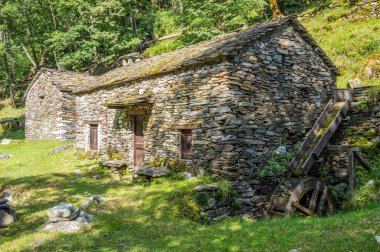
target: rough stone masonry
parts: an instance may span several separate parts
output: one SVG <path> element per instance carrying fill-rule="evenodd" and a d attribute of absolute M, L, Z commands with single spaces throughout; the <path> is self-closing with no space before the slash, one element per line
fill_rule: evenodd
<path fill-rule="evenodd" d="M 184 160 L 197 172 L 205 170 L 229 180 L 238 192 L 238 200 L 242 206 L 241 211 L 255 217 L 261 216 L 264 205 L 277 183 L 277 178 L 271 176 L 262 178 L 258 176 L 261 167 L 267 163 L 274 151 L 281 145 L 290 146 L 301 141 L 333 94 L 338 70 L 294 16 L 261 24 L 172 52 L 131 63 L 98 76 L 45 69 L 31 85 L 26 96 L 26 139 L 51 139 L 68 140 L 75 139 L 76 147 L 85 151 L 95 150 L 101 154 L 112 154 L 120 157 L 132 168 L 136 163 L 136 115 L 142 118 L 142 133 L 144 154 L 139 156 L 147 164 L 152 157 L 171 159 L 181 159 L 181 135 L 184 130 L 191 133 L 191 159 Z"/>

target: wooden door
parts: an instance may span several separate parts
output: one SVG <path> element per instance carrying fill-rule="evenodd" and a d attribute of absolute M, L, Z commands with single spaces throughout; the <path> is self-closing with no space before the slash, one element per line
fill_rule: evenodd
<path fill-rule="evenodd" d="M 143 166 L 144 164 L 145 153 L 144 148 L 144 143 L 143 124 L 143 117 L 138 115 L 137 114 L 134 118 L 134 166 Z"/>
<path fill-rule="evenodd" d="M 192 158 L 192 130 L 184 129 L 182 130 L 181 131 L 181 140 L 180 138 L 181 146 L 181 150 L 180 148 L 181 153 L 180 158 L 183 159 L 191 160 Z"/>
<path fill-rule="evenodd" d="M 98 125 L 94 124 L 90 125 L 90 150 L 94 150 L 97 151 L 98 149 Z"/>

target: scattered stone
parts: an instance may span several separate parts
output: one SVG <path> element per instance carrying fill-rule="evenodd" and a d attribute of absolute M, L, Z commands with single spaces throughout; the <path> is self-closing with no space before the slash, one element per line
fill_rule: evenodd
<path fill-rule="evenodd" d="M 375 238 L 378 244 L 380 244 L 380 236 L 375 236 Z"/>
<path fill-rule="evenodd" d="M 185 179 L 187 179 L 192 180 L 196 178 L 197 177 L 194 177 L 191 173 L 187 172 L 185 172 L 182 174 Z"/>
<path fill-rule="evenodd" d="M 49 155 L 56 154 L 56 153 L 60 153 L 66 150 L 74 147 L 74 144 L 69 144 L 61 146 L 55 148 L 47 154 Z"/>
<path fill-rule="evenodd" d="M 0 160 L 6 160 L 14 156 L 10 154 L 0 154 Z"/>
<path fill-rule="evenodd" d="M 119 160 L 100 160 L 98 164 L 104 166 L 111 168 L 116 168 L 118 169 L 127 167 L 127 165 L 125 161 Z"/>
<path fill-rule="evenodd" d="M 15 211 L 9 208 L 5 208 L 1 209 L 0 207 L 0 227 L 3 227 L 11 224 L 15 222 L 16 220 L 15 215 Z"/>
<path fill-rule="evenodd" d="M 378 136 L 370 140 L 371 142 L 376 143 L 380 143 L 380 136 Z"/>
<path fill-rule="evenodd" d="M 98 204 L 104 199 L 99 195 L 94 195 L 82 201 L 82 205 L 83 207 L 87 207 L 93 204 Z"/>
<path fill-rule="evenodd" d="M 220 189 L 220 187 L 212 185 L 198 185 L 193 188 L 197 191 L 216 191 Z"/>
<path fill-rule="evenodd" d="M 80 212 L 79 216 L 76 218 L 72 220 L 64 220 L 57 222 L 52 222 L 48 221 L 48 222 L 44 224 L 43 230 L 47 231 L 48 232 L 56 232 L 71 233 L 76 231 L 82 227 L 88 224 L 92 221 L 94 220 L 94 216 L 88 214 L 84 212 L 79 210 Z"/>
<path fill-rule="evenodd" d="M 39 239 L 41 240 L 38 240 L 32 244 L 31 248 L 34 250 L 34 249 L 38 249 L 37 248 L 42 246 L 45 242 L 45 240 L 43 239 Z"/>
<path fill-rule="evenodd" d="M 357 88 L 362 86 L 362 83 L 360 79 L 359 78 L 355 78 L 348 81 L 348 88 Z"/>
<path fill-rule="evenodd" d="M 289 250 L 289 252 L 300 252 L 300 250 L 298 249 L 293 249 Z"/>
<path fill-rule="evenodd" d="M 11 143 L 11 140 L 7 139 L 3 139 L 1 143 L 3 145 L 7 145 Z"/>
<path fill-rule="evenodd" d="M 121 243 L 118 245 L 119 249 L 123 250 L 128 249 L 130 248 L 128 244 L 126 243 Z"/>
<path fill-rule="evenodd" d="M 287 150 L 285 146 L 280 146 L 275 150 L 275 154 L 279 155 L 283 155 L 287 153 Z"/>
<path fill-rule="evenodd" d="M 373 187 L 375 185 L 375 181 L 371 179 L 372 180 L 370 180 L 364 185 L 367 187 Z"/>
<path fill-rule="evenodd" d="M 170 171 L 170 170 L 164 167 L 149 167 L 151 168 L 143 167 L 138 167 L 134 169 L 134 173 L 138 175 L 143 176 L 150 178 L 154 178 L 161 177 L 169 175 Z"/>
<path fill-rule="evenodd" d="M 76 218 L 80 215 L 81 211 L 77 208 L 73 208 L 71 204 L 64 204 L 62 205 L 56 206 L 47 211 L 47 215 L 49 218 L 49 222 L 53 222 L 66 221 L 72 220 Z"/>
<path fill-rule="evenodd" d="M 3 198 L 0 199 L 0 227 L 3 227 L 11 224 L 16 221 L 16 220 L 15 216 L 16 212 L 10 208 L 9 204 L 11 197 L 10 193 L 6 193 L 3 193 Z"/>
<path fill-rule="evenodd" d="M 99 175 L 95 175 L 94 174 L 93 179 L 100 180 L 102 177 Z"/>

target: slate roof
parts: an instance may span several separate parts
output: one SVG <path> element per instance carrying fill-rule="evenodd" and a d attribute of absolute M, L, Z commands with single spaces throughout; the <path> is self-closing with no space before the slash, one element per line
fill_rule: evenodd
<path fill-rule="evenodd" d="M 246 29 L 219 36 L 213 39 L 170 52 L 144 59 L 142 61 L 126 66 L 117 68 L 99 76 L 92 76 L 87 73 L 79 73 L 49 69 L 40 70 L 49 74 L 49 78 L 60 90 L 70 92 L 77 93 L 90 92 L 102 88 L 118 85 L 145 78 L 168 73 L 181 69 L 188 68 L 214 62 L 233 54 L 246 45 L 284 25 L 289 24 L 292 26 L 323 60 L 330 69 L 333 74 L 339 75 L 339 71 L 311 36 L 299 22 L 295 16 L 289 16 L 284 18 L 269 22 L 257 24 Z"/>

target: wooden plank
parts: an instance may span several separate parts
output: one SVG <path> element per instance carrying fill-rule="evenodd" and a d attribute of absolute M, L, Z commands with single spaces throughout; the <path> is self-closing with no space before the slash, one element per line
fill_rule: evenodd
<path fill-rule="evenodd" d="M 138 115 L 134 117 L 134 166 L 142 166 L 144 165 L 145 155 L 144 142 L 143 123 L 143 117 Z"/>
<path fill-rule="evenodd" d="M 316 188 L 313 192 L 309 206 L 310 211 L 314 212 L 316 205 L 319 194 L 321 187 L 321 183 L 322 182 L 318 181 L 316 187 Z"/>
<path fill-rule="evenodd" d="M 309 209 L 303 206 L 296 202 L 293 202 L 292 205 L 304 213 L 308 215 L 313 215 L 313 211 L 312 211 Z"/>
<path fill-rule="evenodd" d="M 200 127 L 200 125 L 198 124 L 177 124 L 175 125 L 168 125 L 164 126 L 164 129 L 169 130 L 174 130 L 191 129 L 196 129 Z"/>
<path fill-rule="evenodd" d="M 98 126 L 97 124 L 94 124 L 90 125 L 90 150 L 98 151 Z"/>
<path fill-rule="evenodd" d="M 338 151 L 343 152 L 347 151 L 352 148 L 351 146 L 347 145 L 327 145 L 326 148 L 326 150 L 331 151 Z"/>
<path fill-rule="evenodd" d="M 323 212 L 327 198 L 328 191 L 328 187 L 326 185 L 323 190 L 323 193 L 318 205 L 318 207 L 317 214 L 322 216 Z"/>
<path fill-rule="evenodd" d="M 364 167 L 365 168 L 370 172 L 372 171 L 372 167 L 370 163 L 364 158 L 361 152 L 362 151 L 354 151 L 354 153 L 357 158 Z"/>
<path fill-rule="evenodd" d="M 297 167 L 303 156 L 306 152 L 310 144 L 314 140 L 317 135 L 317 134 L 321 127 L 327 119 L 329 114 L 333 108 L 334 103 L 333 99 L 330 99 L 328 103 L 325 107 L 323 111 L 316 122 L 312 128 L 309 132 L 306 138 L 299 149 L 295 156 L 293 158 L 291 162 L 288 167 L 289 170 L 293 172 Z"/>
<path fill-rule="evenodd" d="M 355 167 L 354 158 L 354 154 L 352 150 L 349 150 L 348 153 L 348 168 L 349 182 L 349 186 L 348 191 L 351 196 L 354 194 L 355 188 Z"/>

